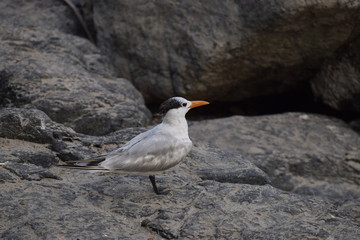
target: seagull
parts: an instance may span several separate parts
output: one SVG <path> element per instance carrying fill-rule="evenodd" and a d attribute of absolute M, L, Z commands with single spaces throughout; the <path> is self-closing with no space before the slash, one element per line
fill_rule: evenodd
<path fill-rule="evenodd" d="M 164 115 L 162 122 L 153 128 L 138 135 L 121 147 L 107 154 L 91 159 L 75 161 L 68 161 L 68 163 L 82 164 L 87 163 L 86 165 L 59 165 L 62 167 L 89 170 L 105 171 L 131 174 L 148 175 L 155 193 L 160 194 L 155 181 L 155 175 L 175 166 L 188 154 L 192 147 L 192 142 L 188 135 L 188 125 L 185 116 L 190 109 L 209 104 L 209 102 L 203 101 L 189 101 L 181 97 L 173 97 L 163 102 L 160 106 L 159 113 Z"/>

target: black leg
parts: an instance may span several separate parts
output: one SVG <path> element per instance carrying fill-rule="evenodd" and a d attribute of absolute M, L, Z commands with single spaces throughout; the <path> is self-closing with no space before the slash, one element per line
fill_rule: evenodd
<path fill-rule="evenodd" d="M 152 184 L 154 192 L 159 195 L 160 194 L 157 188 L 155 180 L 155 175 L 150 175 L 149 178 Z"/>

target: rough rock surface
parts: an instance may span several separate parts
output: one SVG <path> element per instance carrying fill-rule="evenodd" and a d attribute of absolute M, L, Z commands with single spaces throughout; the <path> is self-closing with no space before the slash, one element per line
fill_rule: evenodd
<path fill-rule="evenodd" d="M 359 140 L 342 122 L 323 117 L 300 114 L 288 114 L 253 118 L 237 117 L 193 123 L 190 127 L 191 136 L 195 144 L 193 150 L 181 164 L 157 177 L 159 187 L 168 190 L 167 195 L 157 195 L 153 193 L 150 182 L 146 176 L 120 175 L 83 172 L 55 167 L 43 168 L 56 161 L 87 157 L 111 150 L 145 129 L 141 128 L 124 129 L 105 136 L 89 136 L 77 133 L 71 129 L 53 121 L 39 110 L 21 109 L 0 109 L 0 147 L 5 150 L 0 156 L 1 163 L 8 161 L 7 165 L 0 167 L 0 239 L 196 239 L 355 239 L 359 234 L 360 219 L 359 188 L 350 189 L 354 194 L 347 193 L 336 198 L 316 191 L 312 194 L 284 189 L 265 167 L 268 160 L 277 164 L 277 170 L 313 179 L 315 172 L 326 182 L 347 180 L 350 186 L 357 184 L 358 174 L 348 168 L 341 168 L 339 157 L 352 150 Z M 320 161 L 313 170 L 310 159 L 297 158 L 307 153 L 311 145 L 313 155 L 338 152 L 331 167 Z M 282 167 L 292 161 L 300 163 L 288 169 Z M 214 137 L 206 139 L 202 134 L 211 130 Z M 22 153 L 28 149 L 27 159 L 21 159 Z M 45 162 L 28 161 L 32 156 Z M 281 153 L 288 158 L 289 162 L 282 162 Z M 355 163 L 357 158 L 356 150 L 351 153 Z M 234 137 L 234 132 L 242 132 L 239 138 Z M 275 162 L 274 155 L 278 151 L 279 160 Z M 324 142 L 324 138 L 330 143 L 328 147 Z M 253 159 L 264 162 L 263 166 Z M 292 182 L 291 177 L 283 182 Z"/>
<path fill-rule="evenodd" d="M 120 130 L 105 137 L 101 137 L 89 136 L 77 133 L 70 128 L 53 121 L 42 111 L 35 109 L 6 108 L 0 110 L 0 138 L 6 138 L 14 140 L 8 140 L 4 139 L 2 149 L 6 149 L 2 153 L 10 152 L 18 158 L 17 162 L 22 162 L 19 154 L 13 154 L 22 150 L 20 146 L 13 149 L 5 145 L 13 146 L 20 145 L 27 149 L 29 157 L 31 153 L 38 154 L 45 152 L 47 156 L 51 155 L 47 149 L 51 149 L 56 153 L 61 160 L 75 160 L 89 157 L 97 153 L 101 149 L 104 151 L 109 148 L 113 148 L 134 136 L 145 130 L 142 128 L 131 128 L 124 130 Z M 41 160 L 41 164 L 32 163 L 46 167 L 58 161 L 50 157 Z M 25 141 L 26 143 L 11 142 L 16 140 Z M 45 147 L 46 149 L 40 149 Z M 29 144 L 28 146 L 24 145 Z"/>
<path fill-rule="evenodd" d="M 351 40 L 348 44 L 341 48 L 330 58 L 324 63 L 320 71 L 317 75 L 311 82 L 312 88 L 315 95 L 321 101 L 333 108 L 342 112 L 353 113 L 360 113 L 360 36 L 355 36 L 358 37 Z"/>
<path fill-rule="evenodd" d="M 15 26 L 34 28 L 40 28 L 46 30 L 57 30 L 64 33 L 83 36 L 83 30 L 79 24 L 78 20 L 72 10 L 65 4 L 63 0 L 58 1 L 46 0 L 39 1 L 35 0 L 2 0 L 0 3 L 0 19 L 2 19 L 1 24 Z"/>
<path fill-rule="evenodd" d="M 313 0 L 247 1 L 213 1 L 206 4 L 189 0 L 180 2 L 158 1 L 99 1 L 87 0 L 93 4 L 92 13 L 99 47 L 111 57 L 113 63 L 117 68 L 119 75 L 131 80 L 142 93 L 148 102 L 162 100 L 175 95 L 183 95 L 191 98 L 231 100 L 241 100 L 247 98 L 275 94 L 295 88 L 302 82 L 312 78 L 324 59 L 332 55 L 334 51 L 344 44 L 358 24 L 360 2 L 343 0 L 323 1 Z"/>
<path fill-rule="evenodd" d="M 322 195 L 330 198 L 347 199 L 360 199 L 360 193 L 359 187 L 360 181 L 360 136 L 342 121 L 324 116 L 301 113 L 284 114 L 253 117 L 246 117 L 236 116 L 224 119 L 210 120 L 192 124 L 189 130 L 193 139 L 197 142 L 209 142 L 217 147 L 235 154 L 240 154 L 246 159 L 252 162 L 269 175 L 273 186 L 289 191 L 301 194 Z"/>
<path fill-rule="evenodd" d="M 86 39 L 67 33 L 75 31 L 76 19 L 69 18 L 69 12 L 64 10 L 64 6 L 54 7 L 50 1 L 1 1 L 0 6 L 1 29 L 0 34 L 0 106 L 11 107 L 36 108 L 46 112 L 51 119 L 71 127 L 78 132 L 94 135 L 103 135 L 125 127 L 146 125 L 150 118 L 150 113 L 144 104 L 142 96 L 127 80 L 111 77 L 112 71 L 107 59 L 101 55 L 100 51 Z M 26 14 L 35 17 L 27 21 Z M 36 16 L 35 12 L 42 12 Z M 62 1 L 57 1 L 56 6 Z"/>

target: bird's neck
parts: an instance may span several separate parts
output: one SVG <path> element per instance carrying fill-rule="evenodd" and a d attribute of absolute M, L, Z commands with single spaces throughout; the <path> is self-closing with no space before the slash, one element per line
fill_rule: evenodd
<path fill-rule="evenodd" d="M 174 114 L 168 113 L 164 116 L 163 121 L 163 123 L 171 126 L 176 127 L 180 129 L 186 130 L 187 132 L 188 126 L 185 116 L 179 116 L 178 114 Z"/>

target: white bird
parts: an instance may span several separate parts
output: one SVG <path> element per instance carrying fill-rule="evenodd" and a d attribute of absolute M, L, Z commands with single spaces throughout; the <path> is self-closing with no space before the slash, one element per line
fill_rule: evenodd
<path fill-rule="evenodd" d="M 72 163 L 90 163 L 86 166 L 74 165 L 61 165 L 62 167 L 73 168 L 88 170 L 96 170 L 117 172 L 133 174 L 148 175 L 152 184 L 154 190 L 156 194 L 160 194 L 156 185 L 155 179 L 155 175 L 178 164 L 189 152 L 192 146 L 192 142 L 188 135 L 188 125 L 185 116 L 190 109 L 208 104 L 206 101 L 189 101 L 181 97 L 172 97 L 161 104 L 160 109 L 160 113 L 165 114 L 161 123 L 153 128 L 136 136 L 121 147 L 105 155 L 93 159 L 74 161 L 69 161 Z"/>

